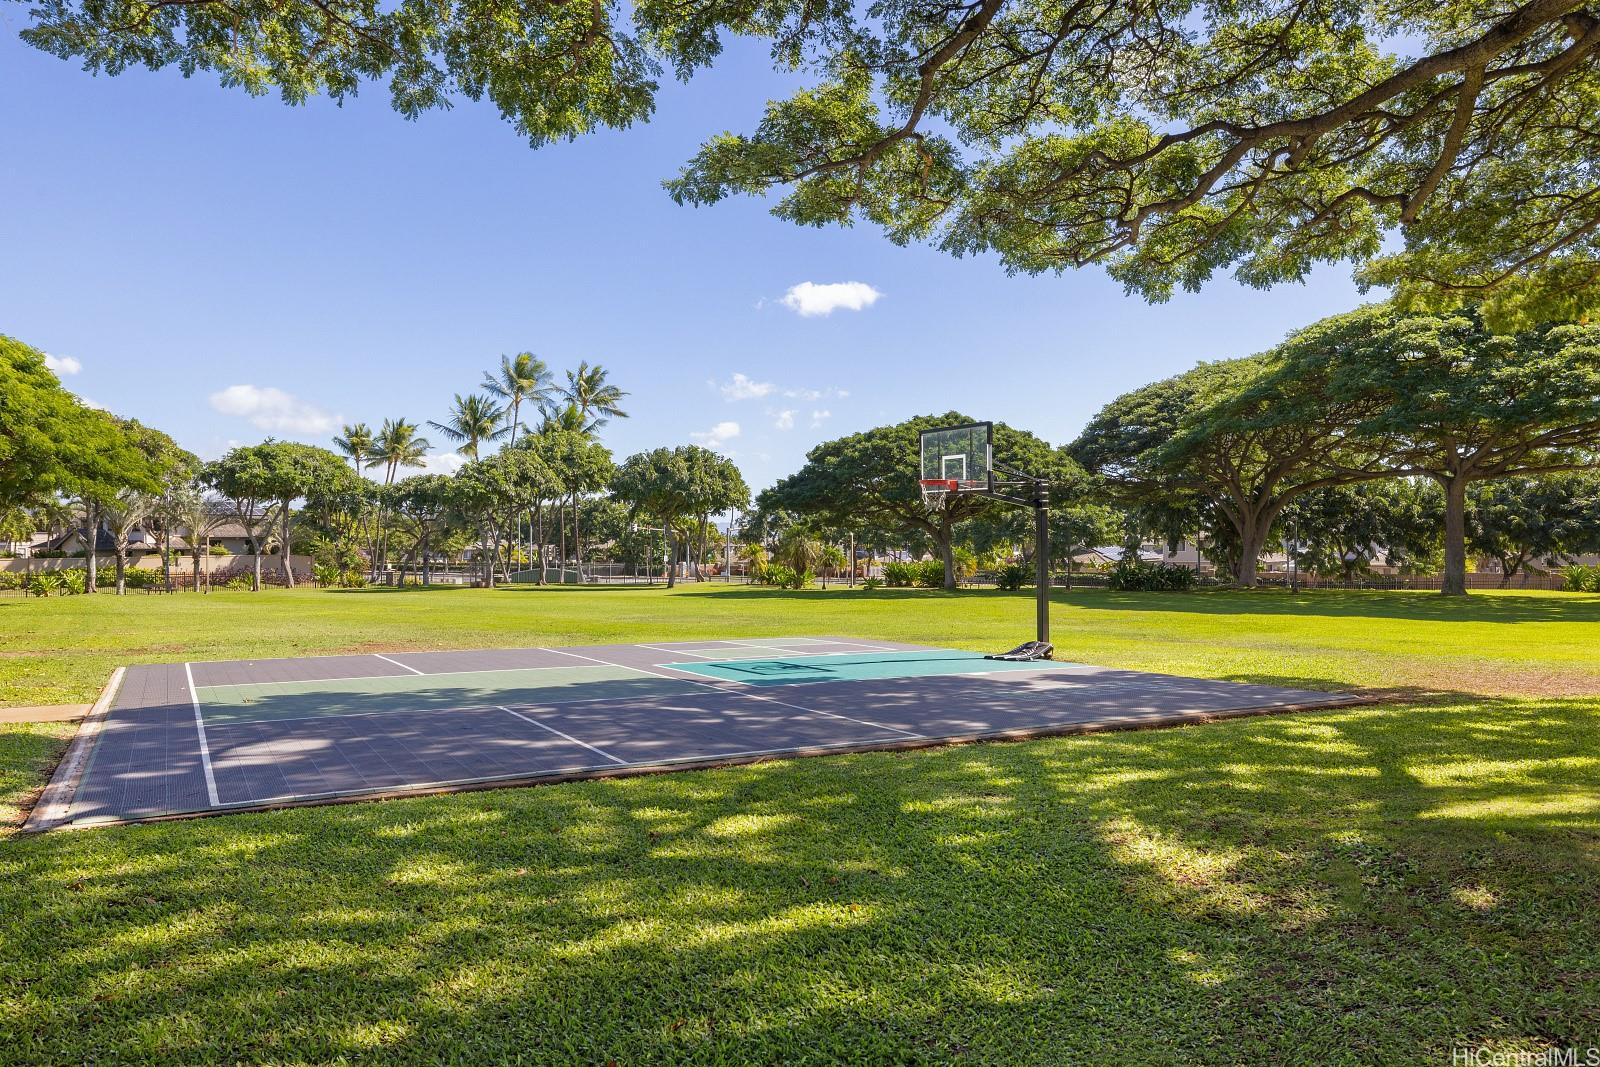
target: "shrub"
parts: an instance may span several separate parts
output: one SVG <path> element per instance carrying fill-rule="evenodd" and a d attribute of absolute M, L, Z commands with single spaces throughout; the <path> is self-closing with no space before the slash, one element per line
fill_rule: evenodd
<path fill-rule="evenodd" d="M 1566 591 L 1581 592 L 1600 592 L 1600 566 L 1571 565 L 1564 570 L 1564 583 L 1563 587 Z"/>
<path fill-rule="evenodd" d="M 995 570 L 995 581 L 998 588 L 1002 590 L 1015 591 L 1034 583 L 1033 568 L 1021 563 L 1009 563 Z"/>
<path fill-rule="evenodd" d="M 923 561 L 917 565 L 916 585 L 928 588 L 939 588 L 943 586 L 945 576 L 944 565 L 942 561 L 938 559 Z"/>
<path fill-rule="evenodd" d="M 1108 589 L 1120 591 L 1170 591 L 1191 589 L 1194 582 L 1194 572 L 1189 568 L 1173 564 L 1136 561 L 1119 561 L 1108 571 Z"/>
<path fill-rule="evenodd" d="M 358 567 L 344 569 L 333 563 L 313 563 L 313 578 L 319 586 L 354 588 L 364 587 L 367 583 L 367 577 Z M 402 584 L 420 585 L 420 579 L 413 578 L 408 583 L 402 576 Z"/>
<path fill-rule="evenodd" d="M 223 588 L 231 590 L 242 590 L 247 591 L 252 589 L 252 577 L 247 574 L 239 574 L 226 580 L 223 584 Z"/>
<path fill-rule="evenodd" d="M 884 564 L 883 571 L 885 582 L 890 587 L 907 587 L 915 585 L 919 564 L 908 562 L 892 561 Z"/>
<path fill-rule="evenodd" d="M 83 568 L 72 568 L 58 572 L 64 584 L 64 591 L 73 594 L 84 594 L 87 590 L 87 570 Z"/>
<path fill-rule="evenodd" d="M 868 577 L 863 580 L 862 584 L 862 588 L 868 591 L 876 590 L 884 586 L 884 580 L 876 577 Z"/>
<path fill-rule="evenodd" d="M 62 595 L 67 592 L 66 581 L 62 573 L 57 571 L 47 571 L 32 576 L 27 587 L 30 594 L 40 597 L 46 597 L 52 594 Z"/>
<path fill-rule="evenodd" d="M 133 589 L 146 589 L 159 587 L 164 584 L 164 577 L 162 572 L 146 569 L 127 568 L 124 573 L 124 586 Z"/>
<path fill-rule="evenodd" d="M 20 572 L 0 571 L 0 590 L 12 590 L 25 589 L 27 585 L 27 575 Z"/>
<path fill-rule="evenodd" d="M 794 568 L 782 563 L 771 563 L 766 566 L 764 580 L 766 584 L 789 589 L 801 589 L 814 582 L 815 574 L 809 569 L 797 572 Z"/>
<path fill-rule="evenodd" d="M 225 556 L 230 554 L 228 550 L 224 545 L 218 544 L 212 544 L 207 551 L 210 556 Z"/>

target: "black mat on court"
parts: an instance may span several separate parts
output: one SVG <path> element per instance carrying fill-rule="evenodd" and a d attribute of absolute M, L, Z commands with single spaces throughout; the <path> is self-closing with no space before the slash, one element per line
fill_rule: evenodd
<path fill-rule="evenodd" d="M 92 745 L 70 780 L 53 783 L 56 811 L 36 812 L 32 827 L 81 826 L 394 794 L 625 773 L 755 759 L 1081 730 L 1174 724 L 1226 715 L 1351 703 L 1356 698 L 1340 694 L 1174 677 L 1070 663 L 998 664 L 968 652 L 856 638 L 807 637 L 362 655 L 135 666 L 127 668 L 105 714 L 86 721 L 80 744 Z"/>

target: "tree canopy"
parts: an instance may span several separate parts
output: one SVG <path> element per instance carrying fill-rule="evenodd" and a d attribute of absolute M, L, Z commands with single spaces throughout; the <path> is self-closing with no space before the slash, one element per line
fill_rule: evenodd
<path fill-rule="evenodd" d="M 1444 489 L 1445 592 L 1465 591 L 1465 489 L 1475 481 L 1590 467 L 1600 459 L 1600 327 L 1565 324 L 1533 328 L 1513 335 L 1493 334 L 1476 313 L 1415 314 L 1385 303 L 1321 320 L 1260 356 L 1209 364 L 1118 398 L 1096 416 L 1072 450 L 1133 502 L 1169 502 L 1185 492 L 1206 498 L 1224 515 L 1239 538 L 1237 579 L 1253 585 L 1257 554 L 1285 506 L 1306 493 L 1379 478 L 1428 477 Z"/>
<path fill-rule="evenodd" d="M 1361 397 L 1336 398 L 1323 389 L 1296 393 L 1290 418 L 1284 392 L 1298 384 L 1285 375 L 1281 389 L 1267 390 L 1258 385 L 1284 356 L 1282 351 L 1200 365 L 1192 370 L 1123 395 L 1100 410 L 1070 450 L 1087 467 L 1103 475 L 1125 505 L 1169 510 L 1196 497 L 1207 500 L 1224 521 L 1237 582 L 1248 587 L 1256 582 L 1258 558 L 1282 509 L 1303 492 L 1383 475 L 1389 469 L 1372 449 L 1348 436 L 1350 423 L 1368 412 L 1371 401 Z"/>
<path fill-rule="evenodd" d="M 617 468 L 611 482 L 612 493 L 628 503 L 635 514 L 644 514 L 663 524 L 669 559 L 676 561 L 679 530 L 685 520 L 716 510 L 741 504 L 749 497 L 742 477 L 729 461 L 699 446 L 660 448 L 630 456 Z M 676 566 L 668 571 L 668 587 L 675 585 Z"/>
<path fill-rule="evenodd" d="M 1445 496 L 1445 592 L 1464 593 L 1466 568 L 1465 527 L 1466 491 L 1472 483 L 1491 479 L 1588 468 L 1600 461 L 1600 326 L 1546 325 L 1510 335 L 1492 333 L 1474 312 L 1445 315 L 1407 314 L 1389 305 L 1376 305 L 1324 320 L 1296 335 L 1282 347 L 1273 370 L 1245 392 L 1241 403 L 1259 402 L 1269 422 L 1291 426 L 1325 416 L 1327 403 L 1345 405 L 1344 447 L 1328 449 L 1322 461 L 1346 478 L 1370 477 L 1374 455 L 1395 475 L 1429 477 L 1440 484 Z"/>
<path fill-rule="evenodd" d="M 120 421 L 103 411 L 87 407 L 65 388 L 47 367 L 43 353 L 8 336 L 0 335 L 0 505 L 17 505 L 54 492 L 97 492 L 108 497 L 124 487 L 154 494 L 161 490 L 164 454 L 147 451 L 138 424 Z"/>
<path fill-rule="evenodd" d="M 858 522 L 892 530 L 920 532 L 931 539 L 946 567 L 945 587 L 955 588 L 953 528 L 964 521 L 994 513 L 1007 506 L 975 494 L 953 494 L 932 511 L 923 504 L 919 484 L 919 434 L 925 430 L 973 422 L 972 418 L 953 411 L 940 415 L 926 415 L 822 443 L 809 451 L 805 465 L 762 495 L 763 511 L 781 507 L 843 528 Z M 1084 475 L 1075 462 L 1033 435 L 996 422 L 993 427 L 994 460 L 1055 481 L 1074 482 Z"/>
<path fill-rule="evenodd" d="M 215 71 L 225 84 L 299 103 L 320 92 L 340 101 L 374 80 L 386 82 L 393 106 L 407 117 L 485 95 L 533 145 L 649 119 L 664 71 L 686 79 L 715 61 L 732 37 L 767 41 L 775 68 L 798 83 L 788 98 L 768 103 L 751 133 L 711 135 L 668 189 L 680 201 L 705 205 L 736 193 L 780 193 L 773 211 L 802 225 L 871 221 L 897 242 L 930 241 L 955 254 L 994 252 L 1008 270 L 1036 273 L 1101 262 L 1131 290 L 1158 300 L 1228 269 L 1251 286 L 1302 278 L 1319 262 L 1356 263 L 1365 281 L 1398 286 L 1403 298 L 1440 305 L 1488 296 L 1497 315 L 1571 316 L 1600 307 L 1600 193 L 1592 174 L 1600 137 L 1592 120 L 1600 87 L 1600 15 L 1575 0 L 1524 0 L 1507 4 L 1191 0 L 1060 5 L 1040 0 L 905 1 L 874 5 L 796 0 L 555 4 L 378 4 L 347 0 L 39 0 L 23 38 L 39 48 L 113 75 L 134 66 Z M 1386 253 L 1384 235 L 1398 229 L 1403 245 Z"/>

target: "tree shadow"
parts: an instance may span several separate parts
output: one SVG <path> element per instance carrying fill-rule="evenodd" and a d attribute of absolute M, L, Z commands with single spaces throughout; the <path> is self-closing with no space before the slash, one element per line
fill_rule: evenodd
<path fill-rule="evenodd" d="M 1421 621 L 1462 622 L 1600 622 L 1600 598 L 1578 594 L 1554 594 L 1498 593 L 1449 599 L 1436 593 L 1384 591 L 1322 591 L 1298 595 L 1274 591 L 1198 591 L 1187 593 L 1148 593 L 1089 590 L 1052 596 L 1054 601 L 1089 610 L 1171 612 L 1200 615 L 1225 616 L 1238 615 L 1355 617 Z"/>
<path fill-rule="evenodd" d="M 0 950 L 18 1060 L 73 1063 L 115 1052 L 171 1059 L 584 1060 L 594 1062 L 910 1061 L 1065 1062 L 1097 1055 L 1197 1062 L 1369 1062 L 1433 1056 L 1479 1042 L 1568 1043 L 1599 1031 L 1600 770 L 1592 756 L 1600 708 L 1595 701 L 1495 701 L 1438 693 L 1424 703 L 1243 720 L 1185 729 L 796 761 L 706 772 L 58 835 L 15 842 L 0 852 Z"/>

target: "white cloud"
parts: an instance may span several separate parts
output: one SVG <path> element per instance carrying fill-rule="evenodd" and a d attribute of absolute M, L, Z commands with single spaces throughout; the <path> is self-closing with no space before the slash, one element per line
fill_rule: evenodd
<path fill-rule="evenodd" d="M 791 287 L 780 300 L 783 305 L 803 317 L 826 316 L 839 309 L 860 311 L 874 304 L 883 294 L 867 283 L 854 281 L 822 284 L 806 281 Z"/>
<path fill-rule="evenodd" d="M 74 357 L 69 356 L 59 357 L 46 353 L 44 357 L 46 367 L 57 375 L 76 375 L 82 371 L 82 363 Z"/>
<path fill-rule="evenodd" d="M 833 398 L 847 398 L 851 395 L 848 390 L 827 387 L 820 389 L 790 389 L 783 391 L 786 397 L 808 401 L 815 401 Z"/>
<path fill-rule="evenodd" d="M 689 433 L 691 438 L 709 448 L 718 449 L 724 447 L 727 442 L 741 435 L 741 427 L 737 421 L 720 421 L 707 431 Z"/>
<path fill-rule="evenodd" d="M 78 401 L 83 405 L 88 408 L 99 410 L 109 410 L 107 406 L 93 399 L 82 396 L 78 396 Z"/>
<path fill-rule="evenodd" d="M 831 417 L 831 411 L 825 410 L 813 410 L 811 413 L 811 428 L 818 428 L 822 426 L 823 422 Z"/>
<path fill-rule="evenodd" d="M 725 400 L 736 401 L 764 398 L 774 392 L 777 387 L 773 383 L 757 381 L 742 373 L 736 371 L 728 382 L 717 385 Z"/>
<path fill-rule="evenodd" d="M 454 473 L 465 464 L 466 458 L 458 453 L 452 452 L 428 453 L 424 458 L 423 466 L 419 468 L 402 468 L 399 474 L 400 479 L 422 474 L 440 474 L 449 475 Z"/>
<path fill-rule="evenodd" d="M 223 414 L 247 418 L 252 424 L 261 429 L 308 435 L 330 433 L 339 421 L 332 415 L 275 387 L 260 387 L 249 384 L 237 384 L 212 394 L 209 399 L 213 409 Z"/>
<path fill-rule="evenodd" d="M 780 430 L 789 430 L 793 428 L 795 423 L 795 411 L 791 409 L 775 412 L 774 427 Z"/>

